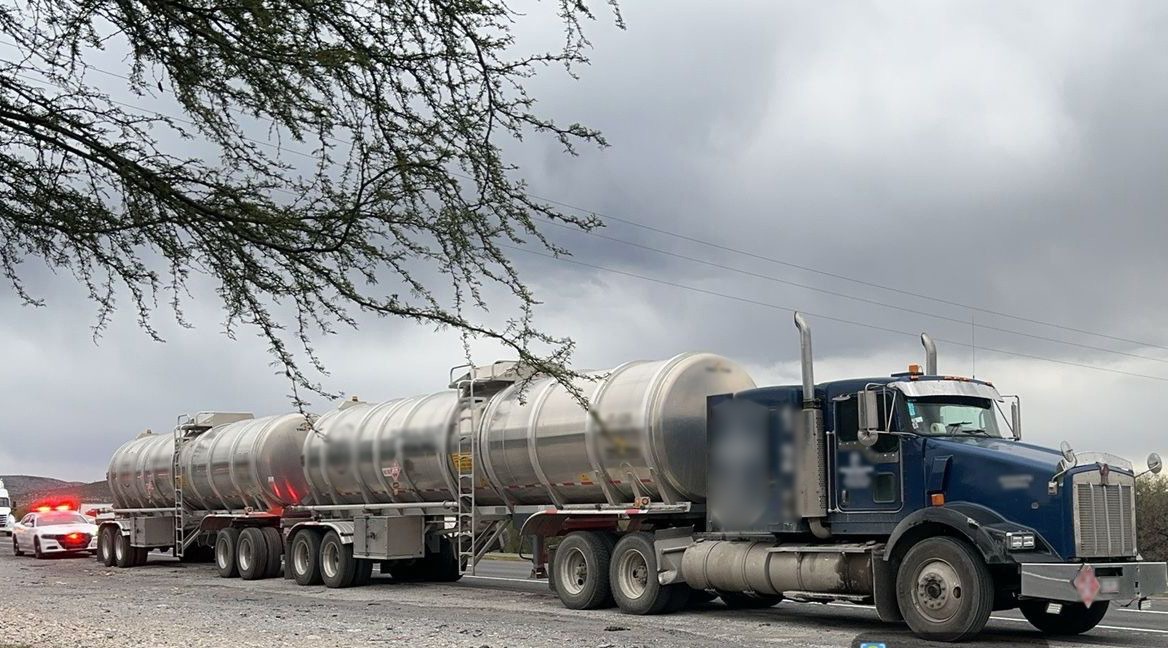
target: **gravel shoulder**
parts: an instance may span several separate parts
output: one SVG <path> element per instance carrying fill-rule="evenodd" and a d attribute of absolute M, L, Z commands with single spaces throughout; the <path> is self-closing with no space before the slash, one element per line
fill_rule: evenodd
<path fill-rule="evenodd" d="M 563 608 L 542 582 L 520 583 L 508 579 L 468 578 L 457 584 L 401 584 L 375 576 L 372 586 L 342 590 L 300 587 L 285 579 L 248 582 L 218 578 L 211 565 L 185 565 L 155 553 L 148 566 L 127 570 L 105 568 L 89 557 L 40 560 L 13 557 L 6 542 L 0 552 L 0 647 L 81 648 L 268 646 L 320 648 L 324 646 L 498 647 L 507 646 L 590 647 L 775 645 L 809 647 L 859 646 L 859 641 L 887 641 L 889 646 L 930 645 L 908 637 L 899 626 L 881 624 L 870 610 L 785 603 L 771 611 L 731 612 L 715 603 L 676 616 L 628 617 L 613 610 L 575 611 Z M 1047 645 L 1037 634 L 1015 628 L 990 632 L 973 645 Z M 1103 638 L 1081 638 L 1081 645 L 1117 645 Z M 1123 641 L 1119 645 L 1162 645 Z"/>

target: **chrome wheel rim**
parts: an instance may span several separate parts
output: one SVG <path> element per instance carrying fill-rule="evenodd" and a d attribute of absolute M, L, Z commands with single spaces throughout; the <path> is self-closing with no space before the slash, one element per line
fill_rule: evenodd
<path fill-rule="evenodd" d="M 619 587 L 624 595 L 631 599 L 637 599 L 644 595 L 648 585 L 649 572 L 647 560 L 643 554 L 637 549 L 630 549 L 623 552 L 619 558 L 616 573 Z"/>
<path fill-rule="evenodd" d="M 917 610 L 930 621 L 941 623 L 949 621 L 959 612 L 965 592 L 961 579 L 952 565 L 947 561 L 937 558 L 927 562 L 917 570 L 913 591 L 913 603 Z"/>
<path fill-rule="evenodd" d="M 116 559 L 120 561 L 123 560 L 125 554 L 125 550 L 120 538 L 116 538 L 114 545 L 114 555 Z"/>
<path fill-rule="evenodd" d="M 217 566 L 221 568 L 225 568 L 229 567 L 228 560 L 228 548 L 229 542 L 224 539 L 217 543 L 215 553 Z"/>
<path fill-rule="evenodd" d="M 252 551 L 253 553 L 253 546 L 250 538 L 245 537 L 241 537 L 239 541 L 238 556 L 238 563 L 241 571 L 248 571 L 251 567 L 253 560 Z"/>
<path fill-rule="evenodd" d="M 310 567 L 310 549 L 306 541 L 298 539 L 294 548 L 293 557 L 294 568 L 297 574 L 308 574 Z"/>
<path fill-rule="evenodd" d="M 557 586 L 562 587 L 570 594 L 578 596 L 584 589 L 589 577 L 587 561 L 582 551 L 576 548 L 570 548 L 567 555 L 563 557 L 557 576 Z"/>
<path fill-rule="evenodd" d="M 322 558 L 321 565 L 323 574 L 330 579 L 335 577 L 339 573 L 340 567 L 340 551 L 339 546 L 335 543 L 327 543 L 322 551 Z"/>

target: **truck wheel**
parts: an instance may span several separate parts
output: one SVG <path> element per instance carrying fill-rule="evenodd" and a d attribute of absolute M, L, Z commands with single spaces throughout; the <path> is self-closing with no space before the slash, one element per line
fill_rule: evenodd
<path fill-rule="evenodd" d="M 238 538 L 236 553 L 236 560 L 239 576 L 244 580 L 258 580 L 266 577 L 268 562 L 268 542 L 262 529 L 257 527 L 248 527 L 241 531 Z"/>
<path fill-rule="evenodd" d="M 942 641 L 961 641 L 979 633 L 986 625 L 993 606 L 994 590 L 992 578 L 982 558 L 968 544 L 949 537 L 933 537 L 921 541 L 912 547 L 905 556 L 898 571 L 896 583 L 897 600 L 906 622 L 914 633 L 928 639 Z"/>
<path fill-rule="evenodd" d="M 239 576 L 236 555 L 237 544 L 240 533 L 240 529 L 229 527 L 218 531 L 215 544 L 215 560 L 219 575 L 223 578 L 234 578 Z"/>
<path fill-rule="evenodd" d="M 563 604 L 570 609 L 597 609 L 611 606 L 613 601 L 610 585 L 610 564 L 613 546 L 604 534 L 591 531 L 576 531 L 567 535 L 556 550 L 552 568 L 554 573 L 557 594 Z"/>
<path fill-rule="evenodd" d="M 295 533 L 291 542 L 289 558 L 289 568 L 298 586 L 321 585 L 320 562 L 321 535 L 313 529 L 304 528 Z"/>
<path fill-rule="evenodd" d="M 134 566 L 135 552 L 130 543 L 130 536 L 117 532 L 116 531 L 113 544 L 114 564 L 120 568 L 129 568 Z"/>
<path fill-rule="evenodd" d="M 272 527 L 264 527 L 261 529 L 267 544 L 267 563 L 263 578 L 276 578 L 281 576 L 281 569 L 284 545 L 283 536 L 279 529 Z"/>
<path fill-rule="evenodd" d="M 763 609 L 772 607 L 782 601 L 783 597 L 780 595 L 769 595 L 756 593 L 734 592 L 719 592 L 718 594 L 724 604 L 731 609 Z"/>
<path fill-rule="evenodd" d="M 337 531 L 330 530 L 325 536 L 321 544 L 320 563 L 322 580 L 327 588 L 345 588 L 352 586 L 356 573 L 357 565 L 353 553 L 353 545 L 343 543 Z"/>
<path fill-rule="evenodd" d="M 652 534 L 643 532 L 635 532 L 626 535 L 618 541 L 612 555 L 609 579 L 614 600 L 622 613 L 642 615 L 662 613 L 670 605 L 674 596 L 674 586 L 663 586 L 659 583 L 657 564 Z"/>
<path fill-rule="evenodd" d="M 1061 608 L 1056 614 L 1048 611 L 1051 602 L 1043 600 L 1025 600 L 1019 602 L 1019 608 L 1025 618 L 1037 629 L 1046 634 L 1067 636 L 1081 634 L 1094 628 L 1103 618 L 1109 607 L 1109 601 L 1099 601 L 1088 607 L 1082 603 L 1060 603 Z"/>

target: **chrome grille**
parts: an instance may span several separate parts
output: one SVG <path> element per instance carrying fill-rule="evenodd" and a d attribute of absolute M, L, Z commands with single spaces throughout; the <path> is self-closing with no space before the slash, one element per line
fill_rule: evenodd
<path fill-rule="evenodd" d="M 2 528 L 6 527 L 7 523 L 7 514 L 0 514 L 0 528 Z"/>
<path fill-rule="evenodd" d="M 1111 474 L 1105 483 L 1098 472 L 1093 471 L 1074 475 L 1074 498 L 1076 553 L 1078 557 L 1123 557 L 1136 555 L 1136 539 L 1134 509 L 1134 485 L 1131 476 Z"/>

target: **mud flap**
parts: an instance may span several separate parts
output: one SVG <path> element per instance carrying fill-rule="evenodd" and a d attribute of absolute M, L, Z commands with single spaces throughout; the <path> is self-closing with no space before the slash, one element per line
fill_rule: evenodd
<path fill-rule="evenodd" d="M 900 623 L 904 621 L 898 605 L 896 593 L 896 567 L 892 561 L 885 560 L 882 554 L 874 553 L 872 557 L 873 583 L 873 598 L 877 614 L 881 621 L 892 623 Z"/>

